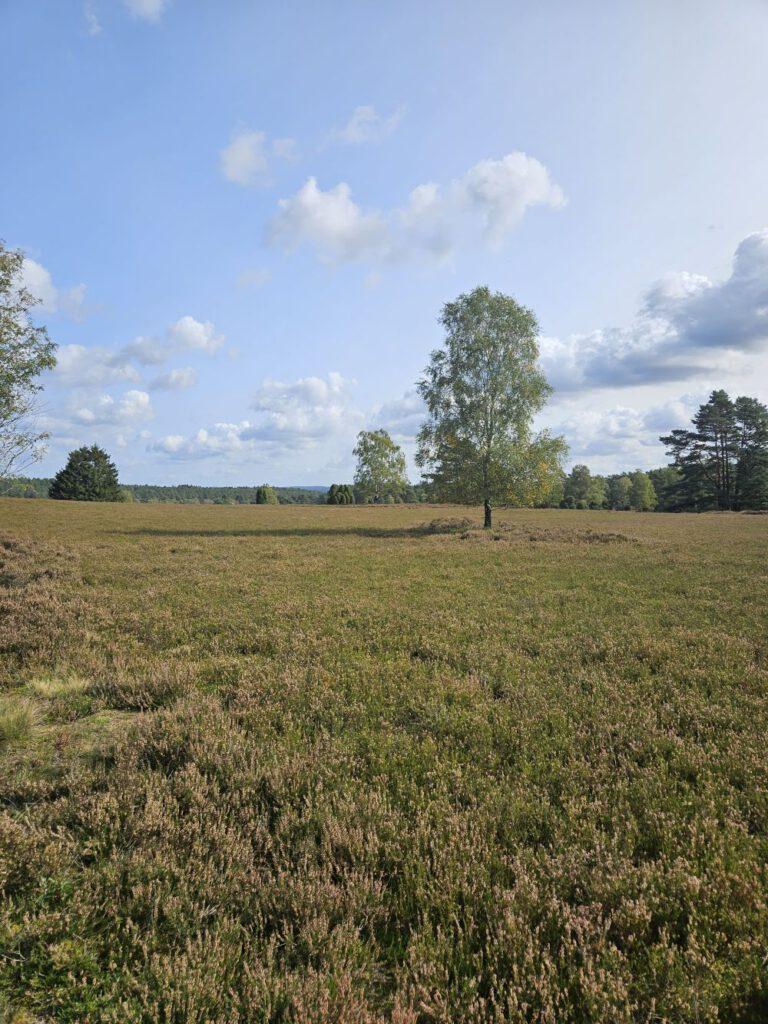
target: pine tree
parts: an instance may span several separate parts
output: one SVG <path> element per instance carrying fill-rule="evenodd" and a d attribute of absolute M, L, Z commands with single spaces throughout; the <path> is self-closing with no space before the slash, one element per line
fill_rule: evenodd
<path fill-rule="evenodd" d="M 754 398 L 740 397 L 733 403 L 725 391 L 719 390 L 712 393 L 707 403 L 701 406 L 694 418 L 692 430 L 675 430 L 660 439 L 666 444 L 680 475 L 677 491 L 683 507 L 694 510 L 715 509 L 724 510 L 757 509 L 768 507 L 768 409 Z"/>
<path fill-rule="evenodd" d="M 768 509 L 768 408 L 754 398 L 738 397 L 735 403 L 736 418 L 739 430 L 739 450 L 736 471 L 736 507 L 740 509 L 759 510 Z"/>
<path fill-rule="evenodd" d="M 94 445 L 79 448 L 70 453 L 66 466 L 54 477 L 49 489 L 49 497 L 54 499 L 69 500 L 114 502 L 125 501 L 125 495 L 119 485 L 116 467 L 104 450 Z"/>

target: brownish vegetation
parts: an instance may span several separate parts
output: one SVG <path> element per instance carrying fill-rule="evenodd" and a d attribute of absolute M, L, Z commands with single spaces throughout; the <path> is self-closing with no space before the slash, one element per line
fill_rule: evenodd
<path fill-rule="evenodd" d="M 344 1024 L 455 1022 L 757 1022 L 765 1019 L 768 936 L 767 520 L 733 514 L 688 516 L 546 511 L 502 513 L 490 535 L 465 510 L 388 507 L 183 507 L 3 501 L 0 552 L 0 1019 L 18 1022 L 340 1022 Z"/>

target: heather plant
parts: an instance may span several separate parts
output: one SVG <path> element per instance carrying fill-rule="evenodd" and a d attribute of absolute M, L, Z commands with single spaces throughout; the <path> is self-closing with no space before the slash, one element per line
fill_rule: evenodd
<path fill-rule="evenodd" d="M 0 629 L 0 652 L 11 666 L 2 699 L 27 700 L 37 716 L 30 734 L 0 749 L 0 1005 L 12 1019 L 66 1022 L 342 1022 L 346 1024 L 431 1024 L 435 1022 L 753 1024 L 765 1019 L 768 930 L 768 819 L 766 581 L 755 569 L 768 555 L 768 520 L 759 516 L 654 516 L 605 512 L 499 512 L 493 536 L 463 508 L 441 509 L 442 521 L 405 507 L 298 508 L 97 506 L 69 506 L 0 502 L 7 528 L 27 536 L 1 547 L 0 601 L 24 635 Z M 69 692 L 89 696 L 90 711 L 68 719 L 55 703 Z"/>

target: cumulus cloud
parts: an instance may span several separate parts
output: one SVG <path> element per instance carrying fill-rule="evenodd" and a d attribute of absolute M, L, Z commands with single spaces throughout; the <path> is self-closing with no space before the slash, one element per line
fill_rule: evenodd
<path fill-rule="evenodd" d="M 666 460 L 663 446 L 659 439 L 660 434 L 689 425 L 696 409 L 704 398 L 702 393 L 690 393 L 656 404 L 644 410 L 624 405 L 613 405 L 606 408 L 582 407 L 572 409 L 569 414 L 548 425 L 554 433 L 564 435 L 569 445 L 569 460 L 571 464 L 586 462 L 597 472 L 613 472 L 638 468 L 646 469 L 663 464 Z"/>
<path fill-rule="evenodd" d="M 212 354 L 219 350 L 224 341 L 224 336 L 217 334 L 213 324 L 207 321 L 202 323 L 189 315 L 185 315 L 168 327 L 166 334 L 170 346 L 175 350 L 197 350 Z"/>
<path fill-rule="evenodd" d="M 171 369 L 169 372 L 155 377 L 150 383 L 149 387 L 153 390 L 184 390 L 197 384 L 197 375 L 195 370 L 191 367 Z"/>
<path fill-rule="evenodd" d="M 74 420 L 86 425 L 123 425 L 145 420 L 151 418 L 154 414 L 148 393 L 140 390 L 128 390 L 119 400 L 108 394 L 101 395 L 91 406 L 83 406 L 77 409 L 74 414 Z"/>
<path fill-rule="evenodd" d="M 406 442 L 414 440 L 427 415 L 427 410 L 424 402 L 416 389 L 408 389 L 401 398 L 384 403 L 376 408 L 371 418 L 371 423 L 378 427 L 388 430 L 395 440 Z"/>
<path fill-rule="evenodd" d="M 253 439 L 284 441 L 301 445 L 321 437 L 347 431 L 361 419 L 361 415 L 353 408 L 351 390 L 355 382 L 331 371 L 326 378 L 308 377 L 289 383 L 267 379 L 257 393 L 252 406 L 257 414 L 257 422 L 253 424 L 248 433 Z"/>
<path fill-rule="evenodd" d="M 170 6 L 171 0 L 123 0 L 125 8 L 136 18 L 152 23 L 157 23 L 166 9 Z"/>
<path fill-rule="evenodd" d="M 21 283 L 38 301 L 42 310 L 48 313 L 61 313 L 77 321 L 84 319 L 86 311 L 84 306 L 86 286 L 81 284 L 69 289 L 63 289 L 54 285 L 50 272 L 35 260 L 25 257 L 22 264 Z"/>
<path fill-rule="evenodd" d="M 768 229 L 746 237 L 736 250 L 729 278 L 717 283 L 704 276 L 685 272 L 668 275 L 647 290 L 635 320 L 627 328 L 610 327 L 565 339 L 541 338 L 542 364 L 553 386 L 562 391 L 674 382 L 726 372 L 741 365 L 747 355 L 768 347 Z"/>
<path fill-rule="evenodd" d="M 141 378 L 138 372 L 130 363 L 121 350 L 113 351 L 98 346 L 87 348 L 79 343 L 59 346 L 56 355 L 57 360 L 54 374 L 61 382 L 71 387 L 81 387 L 98 386 L 108 383 L 122 381 L 138 382 Z"/>
<path fill-rule="evenodd" d="M 256 393 L 252 406 L 254 416 L 237 422 L 221 422 L 200 429 L 190 436 L 170 434 L 150 445 L 150 449 L 180 459 L 206 458 L 214 454 L 235 456 L 242 453 L 298 451 L 316 447 L 322 442 L 344 436 L 353 437 L 362 424 L 365 417 L 354 406 L 351 390 L 354 382 L 332 371 L 325 377 L 306 377 L 293 382 L 266 380 Z"/>
<path fill-rule="evenodd" d="M 278 200 L 279 212 L 270 225 L 269 240 L 289 251 L 306 242 L 313 246 L 321 260 L 328 263 L 350 262 L 362 258 L 373 258 L 385 256 L 389 248 L 388 229 L 383 217 L 377 213 L 365 214 L 353 200 L 349 186 L 344 182 L 327 191 L 320 189 L 315 178 L 310 178 L 292 198 Z"/>
<path fill-rule="evenodd" d="M 417 254 L 444 260 L 459 243 L 484 242 L 496 248 L 505 241 L 529 208 L 540 205 L 558 208 L 566 202 L 562 190 L 552 180 L 547 169 L 536 159 L 514 151 L 499 160 L 483 160 L 445 187 L 432 183 L 421 184 L 412 190 L 404 206 L 385 212 L 364 209 L 355 202 L 349 185 L 343 182 L 324 192 L 315 178 L 310 178 L 293 197 L 279 200 L 277 213 L 268 227 L 268 240 L 287 251 L 308 243 L 322 262 L 334 264 L 363 260 L 377 262 L 403 259 Z"/>
<path fill-rule="evenodd" d="M 296 156 L 296 144 L 294 139 L 288 138 L 275 139 L 270 145 L 265 132 L 243 129 L 233 135 L 231 143 L 220 152 L 220 168 L 223 175 L 227 180 L 243 186 L 267 184 L 271 157 L 284 160 L 293 160 Z"/>
<path fill-rule="evenodd" d="M 57 352 L 57 363 L 53 372 L 55 377 L 68 387 L 85 389 L 121 381 L 138 383 L 142 377 L 135 364 L 144 367 L 159 367 L 177 352 L 199 352 L 209 355 L 217 353 L 224 342 L 224 336 L 218 333 L 212 323 L 199 321 L 187 314 L 167 328 L 164 337 L 139 336 L 123 346 L 111 349 L 101 346 L 88 347 L 77 344 L 60 346 Z M 190 366 L 155 378 L 150 385 L 153 389 L 178 389 L 191 386 L 195 381 L 195 372 Z"/>
<path fill-rule="evenodd" d="M 404 111 L 401 107 L 388 117 L 383 117 L 377 113 L 373 105 L 362 105 L 356 107 L 346 124 L 332 132 L 331 138 L 344 143 L 354 145 L 379 142 L 391 135 L 397 128 L 402 119 Z"/>

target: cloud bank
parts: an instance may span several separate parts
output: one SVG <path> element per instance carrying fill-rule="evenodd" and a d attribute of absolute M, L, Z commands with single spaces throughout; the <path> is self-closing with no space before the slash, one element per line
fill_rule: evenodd
<path fill-rule="evenodd" d="M 646 292 L 635 320 L 627 328 L 610 327 L 565 339 L 541 338 L 542 365 L 556 391 L 573 392 L 591 389 L 684 381 L 733 370 L 750 354 L 768 348 L 768 229 L 750 235 L 737 246 L 729 278 L 717 283 L 702 275 L 680 272 L 667 275 Z"/>
<path fill-rule="evenodd" d="M 222 422 L 201 428 L 192 435 L 169 434 L 149 445 L 149 449 L 177 459 L 200 459 L 216 455 L 235 456 L 245 453 L 267 452 L 275 455 L 288 451 L 301 451 L 317 447 L 323 441 L 353 437 L 365 418 L 354 406 L 352 391 L 355 382 L 331 371 L 326 377 L 307 377 L 291 382 L 266 379 L 256 393 L 252 403 L 253 417 L 236 422 Z"/>
<path fill-rule="evenodd" d="M 423 256 L 438 260 L 446 259 L 460 243 L 482 242 L 496 249 L 504 243 L 528 210 L 536 206 L 563 207 L 565 195 L 541 162 L 521 152 L 513 152 L 498 160 L 482 160 L 445 187 L 429 182 L 413 189 L 404 206 L 387 211 L 365 210 L 354 200 L 350 186 L 344 182 L 324 191 L 313 176 L 291 197 L 279 200 L 277 213 L 268 226 L 267 241 L 289 253 L 306 244 L 324 264 L 339 264 L 360 261 L 379 263 Z"/>

